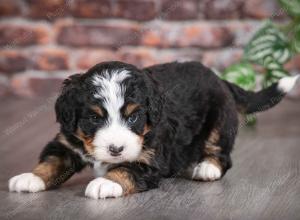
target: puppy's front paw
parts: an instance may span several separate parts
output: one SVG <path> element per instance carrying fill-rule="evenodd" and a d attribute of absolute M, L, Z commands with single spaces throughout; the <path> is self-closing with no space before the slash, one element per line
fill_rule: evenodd
<path fill-rule="evenodd" d="M 98 199 L 100 198 L 102 199 L 110 197 L 119 197 L 123 195 L 123 190 L 120 184 L 117 183 L 107 179 L 100 177 L 91 181 L 88 185 L 86 189 L 85 194 L 86 196 L 94 199 Z"/>
<path fill-rule="evenodd" d="M 19 192 L 37 192 L 42 191 L 46 189 L 46 186 L 43 180 L 39 177 L 32 173 L 25 173 L 12 177 L 9 181 L 9 191 L 14 192 L 12 191 Z"/>

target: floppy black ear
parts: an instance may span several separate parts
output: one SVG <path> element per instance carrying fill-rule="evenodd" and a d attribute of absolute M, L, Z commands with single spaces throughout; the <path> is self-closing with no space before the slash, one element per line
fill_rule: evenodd
<path fill-rule="evenodd" d="M 61 95 L 57 98 L 55 106 L 56 115 L 57 123 L 58 121 L 61 125 L 61 130 L 68 133 L 71 133 L 75 131 L 77 122 L 77 114 L 79 106 L 80 91 L 78 82 L 80 77 L 80 74 L 76 74 L 71 76 L 63 82 L 63 87 Z"/>
<path fill-rule="evenodd" d="M 151 126 L 155 127 L 159 122 L 161 118 L 162 112 L 163 111 L 164 97 L 159 85 L 158 82 L 153 79 L 150 75 L 146 73 L 146 80 L 147 94 L 148 114 L 149 120 L 151 124 Z"/>

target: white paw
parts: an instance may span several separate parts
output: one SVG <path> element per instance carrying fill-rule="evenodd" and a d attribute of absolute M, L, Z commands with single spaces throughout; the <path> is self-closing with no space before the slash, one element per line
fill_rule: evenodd
<path fill-rule="evenodd" d="M 25 173 L 12 177 L 9 181 L 9 191 L 14 192 L 12 191 L 21 192 L 36 192 L 45 190 L 46 186 L 43 180 L 39 177 L 32 173 Z"/>
<path fill-rule="evenodd" d="M 110 197 L 118 197 L 122 196 L 123 192 L 123 190 L 120 184 L 117 183 L 107 179 L 100 177 L 91 181 L 88 185 L 85 191 L 85 195 L 88 197 L 92 198 L 97 199 L 101 198 L 102 199 Z"/>
<path fill-rule="evenodd" d="M 194 168 L 192 178 L 194 179 L 207 181 L 211 181 L 219 179 L 221 176 L 221 171 L 219 167 L 208 161 L 204 161 L 200 163 Z"/>

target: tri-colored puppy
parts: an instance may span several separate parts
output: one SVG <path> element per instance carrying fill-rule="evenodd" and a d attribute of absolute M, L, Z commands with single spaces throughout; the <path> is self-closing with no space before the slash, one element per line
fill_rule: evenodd
<path fill-rule="evenodd" d="M 57 119 L 61 126 L 60 131 L 54 139 L 46 145 L 41 154 L 39 164 L 29 173 L 25 173 L 14 177 L 9 180 L 9 190 L 19 192 L 36 192 L 48 189 L 59 185 L 88 165 L 94 168 L 98 176 L 86 186 L 85 195 L 95 199 L 111 197 L 117 197 L 152 189 L 157 187 L 161 178 L 182 175 L 194 180 L 211 181 L 220 179 L 232 165 L 230 156 L 234 143 L 238 126 L 238 112 L 251 113 L 268 109 L 278 103 L 282 98 L 294 85 L 298 77 L 287 77 L 268 88 L 256 93 L 246 91 L 230 83 L 221 80 L 210 70 L 198 62 L 170 63 L 139 69 L 132 65 L 119 62 L 105 62 L 95 66 L 83 74 L 76 74 L 65 80 L 62 92 L 58 98 L 55 107 Z"/>

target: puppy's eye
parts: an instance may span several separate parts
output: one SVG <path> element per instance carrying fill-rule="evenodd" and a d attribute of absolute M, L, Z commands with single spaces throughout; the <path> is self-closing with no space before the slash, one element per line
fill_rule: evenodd
<path fill-rule="evenodd" d="M 98 121 L 102 118 L 100 116 L 96 114 L 93 114 L 89 116 L 89 119 L 94 122 L 94 121 Z"/>
<path fill-rule="evenodd" d="M 100 117 L 96 115 L 91 116 L 92 119 L 99 119 Z"/>
<path fill-rule="evenodd" d="M 127 122 L 132 125 L 133 124 L 137 121 L 138 117 L 138 115 L 136 114 L 132 114 L 132 115 L 128 117 Z"/>

